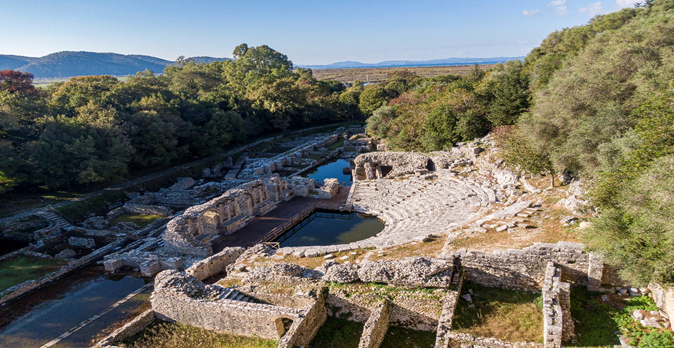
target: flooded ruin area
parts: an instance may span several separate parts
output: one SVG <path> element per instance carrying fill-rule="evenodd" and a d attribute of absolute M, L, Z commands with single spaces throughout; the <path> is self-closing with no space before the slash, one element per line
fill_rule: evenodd
<path fill-rule="evenodd" d="M 318 210 L 305 219 L 300 222 L 289 231 L 276 240 L 282 247 L 330 245 L 341 244 L 346 244 L 366 239 L 375 235 L 383 230 L 384 225 L 379 219 L 365 214 Z"/>
<path fill-rule="evenodd" d="M 339 183 L 343 185 L 350 186 L 353 180 L 351 174 L 344 173 L 344 168 L 350 168 L 351 162 L 345 159 L 334 159 L 327 162 L 310 171 L 306 172 L 303 176 L 322 182 L 324 180 L 328 178 L 334 178 L 338 179 Z"/>
<path fill-rule="evenodd" d="M 148 299 L 153 287 L 147 284 L 150 280 L 142 278 L 138 272 L 128 271 L 116 274 L 106 274 L 101 266 L 94 265 L 84 268 L 41 288 L 0 306 L 0 347 L 47 347 L 70 348 L 89 347 L 97 338 L 112 331 L 124 321 L 134 316 L 149 305 Z M 93 320 L 85 326 L 79 326 L 88 320 Z"/>

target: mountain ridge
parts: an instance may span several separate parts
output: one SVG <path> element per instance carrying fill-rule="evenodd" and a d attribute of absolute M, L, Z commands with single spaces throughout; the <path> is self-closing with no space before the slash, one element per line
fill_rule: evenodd
<path fill-rule="evenodd" d="M 63 78 L 92 75 L 107 75 L 120 76 L 133 75 L 140 71 L 149 70 L 160 74 L 165 67 L 176 64 L 175 62 L 156 57 L 146 55 L 132 54 L 127 55 L 109 52 L 65 51 L 48 54 L 42 57 L 31 57 L 16 55 L 0 55 L 0 70 L 17 70 L 32 73 L 36 79 Z M 492 57 L 490 58 L 449 58 L 420 61 L 392 60 L 375 63 L 364 63 L 356 61 L 345 61 L 322 65 L 296 65 L 297 67 L 308 68 L 317 70 L 322 69 L 373 68 L 456 65 L 479 64 L 494 64 L 515 59 L 522 60 L 524 57 Z M 203 56 L 191 57 L 196 63 L 211 63 L 217 61 L 232 60 L 228 58 L 222 58 Z"/>
<path fill-rule="evenodd" d="M 373 68 L 396 67 L 430 66 L 451 65 L 484 64 L 490 64 L 503 63 L 510 60 L 523 60 L 525 57 L 493 57 L 489 58 L 449 58 L 419 61 L 405 60 L 392 60 L 375 63 L 365 63 L 354 61 L 347 61 L 339 62 L 323 65 L 297 65 L 298 67 L 314 69 L 334 69 L 357 68 Z"/>
<path fill-rule="evenodd" d="M 98 75 L 107 75 L 120 76 L 133 75 L 140 71 L 150 70 L 156 73 L 161 73 L 165 67 L 176 64 L 175 62 L 147 55 L 129 55 L 107 52 L 102 53 L 82 51 L 63 51 L 49 54 L 42 57 L 30 57 L 15 55 L 0 55 L 0 70 L 17 70 L 32 73 L 36 79 L 59 78 L 65 78 L 77 76 Z M 201 57 L 194 57 L 195 62 L 209 62 L 229 60 L 231 58 Z"/>

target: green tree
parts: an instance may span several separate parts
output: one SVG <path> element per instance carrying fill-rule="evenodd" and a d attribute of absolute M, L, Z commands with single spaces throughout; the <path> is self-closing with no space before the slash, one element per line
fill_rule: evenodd
<path fill-rule="evenodd" d="M 388 99 L 388 95 L 384 87 L 379 84 L 373 84 L 365 87 L 359 97 L 359 103 L 358 105 L 361 112 L 366 116 L 372 116 L 373 111 L 377 109 L 386 103 Z"/>

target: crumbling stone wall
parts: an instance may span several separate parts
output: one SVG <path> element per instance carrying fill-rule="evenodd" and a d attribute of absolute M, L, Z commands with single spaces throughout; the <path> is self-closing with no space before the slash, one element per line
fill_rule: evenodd
<path fill-rule="evenodd" d="M 372 180 L 387 177 L 393 177 L 406 174 L 413 174 L 418 171 L 424 170 L 428 170 L 430 157 L 418 153 L 396 152 L 378 152 L 374 153 L 360 154 L 354 161 L 355 165 L 354 176 L 354 180 Z"/>
<path fill-rule="evenodd" d="M 327 292 L 325 289 L 321 289 L 315 301 L 304 308 L 298 319 L 294 321 L 288 331 L 281 339 L 277 348 L 291 348 L 299 346 L 301 347 L 306 346 L 311 343 L 320 328 L 327 319 L 327 311 L 325 303 Z"/>
<path fill-rule="evenodd" d="M 562 269 L 552 262 L 548 262 L 546 269 L 545 282 L 542 291 L 543 299 L 544 331 L 544 343 L 546 348 L 560 348 L 563 341 L 567 341 L 572 339 L 574 334 L 574 324 L 571 316 L 570 307 L 570 284 L 561 281 L 562 275 Z"/>
<path fill-rule="evenodd" d="M 284 332 L 280 332 L 276 319 L 287 318 L 295 321 L 300 319 L 304 313 L 300 310 L 265 304 L 253 303 L 222 299 L 222 294 L 226 289 L 216 285 L 205 285 L 195 277 L 186 275 L 184 272 L 170 271 L 162 271 L 155 279 L 155 289 L 151 297 L 152 306 L 158 318 L 164 320 L 170 320 L 201 328 L 245 336 L 257 336 L 267 339 L 278 340 Z"/>
<path fill-rule="evenodd" d="M 212 254 L 211 239 L 223 234 L 231 234 L 246 225 L 250 217 L 263 215 L 276 207 L 276 201 L 271 198 L 278 198 L 284 190 L 283 181 L 276 176 L 265 180 L 255 180 L 241 185 L 203 204 L 194 206 L 187 209 L 180 215 L 172 219 L 167 225 L 167 230 L 163 237 L 166 242 L 167 249 L 172 252 L 194 255 L 204 257 Z M 270 191 L 274 193 L 270 195 Z"/>
<path fill-rule="evenodd" d="M 446 257 L 460 257 L 463 265 L 466 279 L 486 286 L 503 288 L 516 290 L 537 291 L 543 287 L 547 263 L 551 261 L 558 265 L 563 271 L 563 280 L 577 286 L 588 286 L 588 274 L 592 275 L 595 280 L 602 267 L 594 261 L 590 270 L 590 254 L 583 251 L 583 244 L 564 242 L 559 242 L 555 244 L 543 243 L 536 243 L 532 246 L 522 249 L 497 250 L 492 252 L 469 250 L 460 250 L 449 253 Z M 594 280 L 589 284 L 597 284 Z"/>
<path fill-rule="evenodd" d="M 424 331 L 432 331 L 437 327 L 440 314 L 439 300 L 430 296 L 424 298 L 407 296 L 399 296 L 390 299 L 389 316 L 390 325 Z M 331 316 L 340 317 L 348 317 L 348 320 L 358 322 L 365 323 L 368 321 L 376 307 L 377 303 L 371 293 L 354 293 L 340 289 L 331 289 L 327 302 Z M 440 292 L 445 290 L 436 290 Z"/>
<path fill-rule="evenodd" d="M 244 302 L 224 298 L 229 289 L 216 285 L 205 285 L 197 278 L 182 272 L 169 270 L 161 272 L 155 279 L 155 289 L 151 297 L 152 307 L 158 319 L 174 321 L 201 328 L 243 336 L 255 336 L 267 339 L 277 340 L 283 337 L 279 347 L 305 346 L 313 339 L 318 329 L 323 323 L 327 316 L 325 305 L 325 291 L 320 291 L 315 300 L 310 302 L 300 309 L 267 304 Z M 292 320 L 293 323 L 286 334 L 282 322 L 283 318 Z"/>
<path fill-rule="evenodd" d="M 542 344 L 530 342 L 512 342 L 494 338 L 478 337 L 467 333 L 451 332 L 447 332 L 447 338 L 450 343 L 450 347 L 478 347 L 501 348 L 544 348 Z"/>
<path fill-rule="evenodd" d="M 385 300 L 385 301 L 379 303 L 372 312 L 368 320 L 365 324 L 358 347 L 359 348 L 378 348 L 383 341 L 389 326 L 389 302 Z"/>
<path fill-rule="evenodd" d="M 235 262 L 238 257 L 245 251 L 245 248 L 239 247 L 232 247 L 230 248 L 226 248 L 216 254 L 195 263 L 192 266 L 185 270 L 186 274 L 193 276 L 203 281 L 204 280 L 225 270 L 227 266 Z"/>
<path fill-rule="evenodd" d="M 450 332 L 452 328 L 453 319 L 461 292 L 463 283 L 463 279 L 462 275 L 458 275 L 458 280 L 456 288 L 448 291 L 443 301 L 442 311 L 438 323 L 436 334 L 436 339 L 435 348 L 448 348 L 451 341 L 450 338 Z"/>

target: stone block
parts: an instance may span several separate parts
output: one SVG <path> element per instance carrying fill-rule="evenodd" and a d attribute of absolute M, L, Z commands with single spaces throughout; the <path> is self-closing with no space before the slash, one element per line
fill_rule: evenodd
<path fill-rule="evenodd" d="M 88 248 L 89 249 L 95 247 L 95 242 L 92 238 L 70 237 L 69 236 L 68 243 L 68 244 L 74 247 Z"/>
<path fill-rule="evenodd" d="M 107 272 L 115 272 L 125 266 L 125 264 L 124 260 L 120 259 L 116 259 L 112 258 L 114 259 L 108 259 L 103 262 L 104 267 Z"/>
<path fill-rule="evenodd" d="M 141 264 L 140 267 L 141 275 L 144 277 L 151 277 L 162 271 L 162 266 L 160 261 L 156 260 L 150 260 Z"/>
<path fill-rule="evenodd" d="M 76 256 L 76 252 L 72 249 L 64 249 L 55 255 L 56 258 L 63 259 L 67 259 Z"/>

